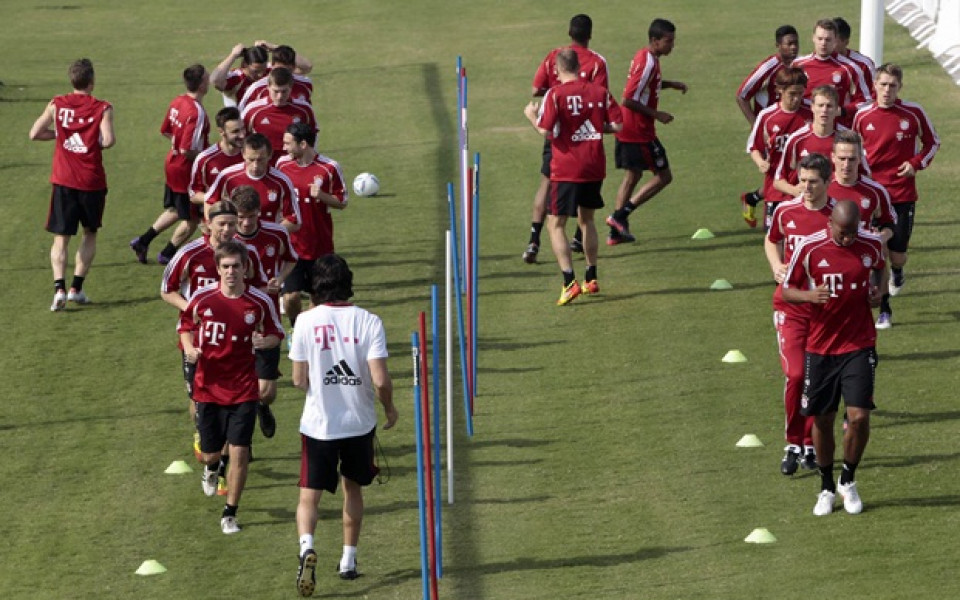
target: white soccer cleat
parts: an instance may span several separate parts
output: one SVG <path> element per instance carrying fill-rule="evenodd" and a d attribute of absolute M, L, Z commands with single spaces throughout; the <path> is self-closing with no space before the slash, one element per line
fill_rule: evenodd
<path fill-rule="evenodd" d="M 236 516 L 221 517 L 221 528 L 223 533 L 229 535 L 239 533 L 242 529 L 237 521 Z"/>
<path fill-rule="evenodd" d="M 823 490 L 819 493 L 817 502 L 813 510 L 814 515 L 819 516 L 823 516 L 831 514 L 833 511 L 835 497 L 835 493 L 831 492 L 828 490 Z"/>
<path fill-rule="evenodd" d="M 879 315 L 875 325 L 875 328 L 880 330 L 884 329 L 888 329 L 892 327 L 892 314 L 885 312 L 881 312 Z"/>
<path fill-rule="evenodd" d="M 864 508 L 856 486 L 856 481 L 841 485 L 838 481 L 838 491 L 842 498 L 845 511 L 850 514 L 860 514 Z"/>
<path fill-rule="evenodd" d="M 50 310 L 53 312 L 61 311 L 65 308 L 67 296 L 62 290 L 58 290 L 55 294 L 53 301 L 51 305 Z"/>
<path fill-rule="evenodd" d="M 70 290 L 67 295 L 67 300 L 81 305 L 90 304 L 92 301 L 88 298 L 83 290 L 79 291 Z"/>
<path fill-rule="evenodd" d="M 207 496 L 213 496 L 217 494 L 218 478 L 218 471 L 216 470 L 210 471 L 205 468 L 202 475 L 202 487 L 203 493 Z"/>

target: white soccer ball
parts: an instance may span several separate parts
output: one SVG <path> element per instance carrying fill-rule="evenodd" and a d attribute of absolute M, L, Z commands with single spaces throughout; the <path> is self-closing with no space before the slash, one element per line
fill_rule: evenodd
<path fill-rule="evenodd" d="M 364 172 L 360 174 L 354 179 L 353 186 L 354 193 L 361 197 L 368 197 L 376 195 L 379 192 L 380 186 L 378 178 L 373 174 Z"/>

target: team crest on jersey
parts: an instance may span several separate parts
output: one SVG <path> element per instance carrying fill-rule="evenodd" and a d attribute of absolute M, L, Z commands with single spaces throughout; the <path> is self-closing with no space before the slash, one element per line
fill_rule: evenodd
<path fill-rule="evenodd" d="M 904 138 L 904 133 L 900 131 L 899 130 L 896 134 L 896 137 L 898 141 L 902 141 Z"/>
<path fill-rule="evenodd" d="M 277 201 L 277 197 L 278 197 L 277 193 L 275 190 L 271 190 L 268 194 L 268 201 L 272 203 Z"/>
<path fill-rule="evenodd" d="M 248 325 L 252 325 L 256 320 L 255 310 L 246 310 L 244 313 L 244 322 Z"/>
<path fill-rule="evenodd" d="M 905 131 L 909 129 L 909 123 L 906 119 L 902 119 L 899 124 L 900 128 L 900 129 Z"/>
<path fill-rule="evenodd" d="M 861 259 L 863 264 L 865 268 L 871 268 L 873 264 L 873 262 L 872 258 L 868 255 L 862 255 Z"/>
<path fill-rule="evenodd" d="M 842 79 L 842 75 L 840 71 L 834 71 L 832 75 L 832 80 L 834 84 L 836 84 L 840 83 Z"/>
<path fill-rule="evenodd" d="M 275 256 L 276 252 L 276 248 L 272 245 L 268 245 L 265 250 L 267 257 L 271 257 Z"/>
<path fill-rule="evenodd" d="M 866 210 L 870 207 L 870 201 L 867 197 L 862 197 L 860 200 L 860 204 L 862 208 Z"/>

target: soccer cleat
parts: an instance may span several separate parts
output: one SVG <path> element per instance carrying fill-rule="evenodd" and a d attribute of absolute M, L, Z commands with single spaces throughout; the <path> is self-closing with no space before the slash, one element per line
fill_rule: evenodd
<path fill-rule="evenodd" d="M 753 228 L 757 227 L 756 207 L 749 204 L 746 199 L 747 194 L 743 193 L 740 197 L 742 212 L 742 216 L 744 220 L 749 227 Z"/>
<path fill-rule="evenodd" d="M 584 249 L 581 241 L 575 238 L 569 242 L 569 247 L 571 252 L 580 253 L 582 254 L 584 251 Z"/>
<path fill-rule="evenodd" d="M 808 470 L 817 470 L 816 455 L 812 449 L 808 449 L 804 454 L 803 458 L 801 462 L 801 468 Z"/>
<path fill-rule="evenodd" d="M 228 496 L 228 488 L 226 478 L 223 476 L 218 476 L 217 480 L 216 491 L 216 495 L 221 496 Z"/>
<path fill-rule="evenodd" d="M 345 570 L 341 569 L 338 562 L 337 569 L 339 578 L 343 580 L 354 580 L 360 577 L 356 569 L 356 564 L 353 569 L 347 569 Z"/>
<path fill-rule="evenodd" d="M 297 578 L 297 586 L 298 592 L 301 597 L 310 597 L 314 593 L 316 584 L 315 577 L 317 558 L 316 552 L 312 549 L 307 549 L 300 557 Z"/>
<path fill-rule="evenodd" d="M 523 261 L 528 264 L 536 264 L 539 251 L 539 246 L 535 243 L 530 243 L 527 248 L 522 255 Z"/>
<path fill-rule="evenodd" d="M 783 475 L 790 476 L 794 474 L 798 469 L 800 457 L 800 449 L 796 446 L 790 445 L 785 448 L 785 453 L 780 465 L 780 470 Z"/>
<path fill-rule="evenodd" d="M 86 295 L 83 290 L 77 291 L 71 288 L 67 295 L 67 300 L 78 304 L 83 305 L 93 303 Z"/>
<path fill-rule="evenodd" d="M 818 496 L 817 502 L 813 510 L 814 515 L 819 516 L 823 516 L 831 514 L 833 510 L 835 495 L 836 494 L 828 490 L 822 490 Z"/>
<path fill-rule="evenodd" d="M 258 405 L 258 412 L 261 432 L 265 438 L 272 438 L 276 431 L 276 420 L 268 404 L 261 402 Z"/>
<path fill-rule="evenodd" d="M 143 264 L 147 264 L 147 254 L 148 248 L 146 245 L 142 244 L 139 237 L 132 239 L 129 245 L 136 255 L 138 261 Z"/>
<path fill-rule="evenodd" d="M 881 312 L 879 315 L 875 325 L 876 329 L 888 329 L 892 327 L 892 317 L 891 313 Z"/>
<path fill-rule="evenodd" d="M 617 231 L 623 236 L 625 234 L 629 235 L 629 227 L 628 222 L 617 219 L 614 215 L 610 215 L 605 219 L 605 223 L 609 226 L 613 228 Z"/>
<path fill-rule="evenodd" d="M 581 292 L 586 295 L 598 294 L 600 290 L 599 286 L 596 280 L 591 280 L 589 281 L 585 281 L 581 289 Z"/>
<path fill-rule="evenodd" d="M 238 533 L 242 530 L 235 516 L 226 516 L 221 518 L 221 529 L 224 534 L 230 535 Z"/>
<path fill-rule="evenodd" d="M 67 297 L 66 293 L 62 290 L 57 290 L 50 308 L 52 312 L 62 311 L 66 305 Z"/>
<path fill-rule="evenodd" d="M 169 257 L 161 252 L 162 253 L 158 253 L 157 258 L 157 263 L 161 265 L 166 265 L 171 261 L 171 257 Z"/>
<path fill-rule="evenodd" d="M 890 295 L 895 296 L 899 295 L 905 283 L 905 278 L 901 270 L 899 274 L 893 273 L 888 285 L 888 290 Z"/>
<path fill-rule="evenodd" d="M 582 290 L 579 284 L 575 279 L 571 283 L 563 288 L 560 296 L 557 302 L 558 307 L 568 304 L 581 294 Z"/>
<path fill-rule="evenodd" d="M 202 453 L 200 447 L 200 437 L 199 432 L 194 432 L 193 450 L 195 457 L 198 462 L 202 462 Z"/>
<path fill-rule="evenodd" d="M 838 491 L 842 498 L 845 511 L 850 514 L 860 514 L 863 509 L 863 505 L 857 489 L 856 482 L 854 481 L 847 484 L 842 484 L 838 482 Z"/>
<path fill-rule="evenodd" d="M 218 478 L 218 474 L 216 470 L 212 471 L 209 470 L 205 467 L 202 473 L 202 490 L 207 497 L 217 495 Z"/>
<path fill-rule="evenodd" d="M 606 244 L 609 246 L 614 246 L 623 243 L 628 243 L 633 242 L 636 240 L 635 236 L 629 233 L 619 233 L 615 234 L 613 233 L 609 234 L 606 240 Z"/>

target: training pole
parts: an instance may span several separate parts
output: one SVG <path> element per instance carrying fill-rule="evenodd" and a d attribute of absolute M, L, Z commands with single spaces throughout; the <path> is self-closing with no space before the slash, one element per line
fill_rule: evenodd
<path fill-rule="evenodd" d="M 466 351 L 464 337 L 464 317 L 462 301 L 458 251 L 458 243 L 456 225 L 456 214 L 453 187 L 453 183 L 448 183 L 448 203 L 451 229 L 452 267 L 454 282 L 458 328 L 459 351 L 461 368 L 461 377 L 463 388 L 463 397 L 468 436 L 473 436 L 473 425 L 470 407 L 471 401 L 467 375 L 466 360 Z"/>
<path fill-rule="evenodd" d="M 438 286 L 434 283 L 431 287 L 431 304 L 432 320 L 431 343 L 433 378 L 433 447 L 434 451 L 433 462 L 434 483 L 433 487 L 436 498 L 434 503 L 435 517 L 435 529 L 437 565 L 436 572 L 438 578 L 442 578 L 442 491 L 441 458 L 440 395 L 439 317 L 438 294 Z"/>
<path fill-rule="evenodd" d="M 446 230 L 445 235 L 445 310 L 444 308 L 446 334 L 445 339 L 446 381 L 447 464 L 448 486 L 448 504 L 454 504 L 454 493 L 453 474 L 454 470 L 453 449 L 453 412 L 452 408 L 453 396 L 453 372 L 452 323 L 452 303 L 451 240 L 450 230 Z"/>
<path fill-rule="evenodd" d="M 472 296 L 471 307 L 471 331 L 470 340 L 472 345 L 471 352 L 471 366 L 472 370 L 471 377 L 471 397 L 474 402 L 471 406 L 472 414 L 476 414 L 473 410 L 477 394 L 478 316 L 479 309 L 478 300 L 479 243 L 479 205 L 480 195 L 479 191 L 480 177 L 480 155 L 478 151 L 475 155 L 473 172 L 472 221 L 473 230 L 472 241 L 473 246 L 471 254 L 472 260 L 472 282 L 470 286 Z"/>
<path fill-rule="evenodd" d="M 419 521 L 422 591 L 423 600 L 430 600 L 430 582 L 432 576 L 428 558 L 427 529 L 424 466 L 423 435 L 421 416 L 420 363 L 421 361 L 419 353 L 420 347 L 418 335 L 415 331 L 411 336 L 411 347 L 413 362 L 413 384 L 415 433 L 416 445 Z"/>
<path fill-rule="evenodd" d="M 463 234 L 465 241 L 464 259 L 466 316 L 466 340 L 467 357 L 466 361 L 467 369 L 468 387 L 470 391 L 470 415 L 475 415 L 474 401 L 475 387 L 473 380 L 474 368 L 474 346 L 473 315 L 474 311 L 473 300 L 474 265 L 473 254 L 474 247 L 473 240 L 474 227 L 473 194 L 472 190 L 473 172 L 471 167 L 468 171 L 468 184 L 465 199 L 465 219 L 463 223 Z"/>
<path fill-rule="evenodd" d="M 426 317 L 424 312 L 420 311 L 418 317 L 421 364 L 421 399 L 422 405 L 421 416 L 423 424 L 423 430 L 425 466 L 424 471 L 426 483 L 426 489 L 428 528 L 428 545 L 431 574 L 431 586 L 435 587 L 438 560 L 435 529 L 435 515 L 436 497 L 434 492 L 433 479 L 432 450 L 430 408 L 429 377 L 427 355 Z"/>

